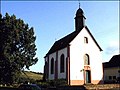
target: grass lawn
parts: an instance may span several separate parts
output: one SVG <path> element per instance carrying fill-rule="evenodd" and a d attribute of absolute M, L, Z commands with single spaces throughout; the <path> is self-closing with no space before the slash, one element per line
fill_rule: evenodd
<path fill-rule="evenodd" d="M 31 71 L 25 71 L 24 73 L 22 72 L 21 76 L 26 78 L 29 78 L 29 79 L 34 79 L 34 80 L 42 80 L 43 77 L 43 74 L 40 73 L 32 72 Z M 25 74 L 24 73 L 25 73 Z"/>

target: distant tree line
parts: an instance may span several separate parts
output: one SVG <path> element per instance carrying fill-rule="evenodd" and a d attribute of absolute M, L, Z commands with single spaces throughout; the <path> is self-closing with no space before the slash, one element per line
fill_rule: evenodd
<path fill-rule="evenodd" d="M 15 15 L 11 15 L 11 17 L 7 12 L 5 16 L 2 16 L 2 14 L 0 14 L 0 84 L 11 84 L 18 81 L 19 79 L 19 75 L 22 70 L 24 70 L 24 68 L 29 69 L 29 67 L 37 63 L 38 60 L 36 56 L 35 58 L 36 52 L 36 46 L 35 44 L 36 36 L 34 36 L 34 31 L 33 27 L 29 28 L 28 24 L 25 24 L 23 20 L 19 19 L 17 19 Z"/>

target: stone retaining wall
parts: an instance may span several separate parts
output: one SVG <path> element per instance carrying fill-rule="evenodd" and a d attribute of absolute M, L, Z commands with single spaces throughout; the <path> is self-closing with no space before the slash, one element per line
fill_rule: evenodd
<path fill-rule="evenodd" d="M 103 84 L 99 85 L 84 85 L 84 87 L 88 90 L 112 90 L 113 89 L 120 90 L 120 84 Z"/>
<path fill-rule="evenodd" d="M 50 87 L 42 88 L 42 90 L 120 90 L 120 84 L 106 84 L 96 85 L 92 85 L 91 84 L 87 85 L 75 86 L 64 86 L 54 87 Z M 10 88 L 6 87 L 0 87 L 0 90 L 19 90 L 16 88 L 14 88 L 10 87 L 12 88 L 8 87 Z"/>
<path fill-rule="evenodd" d="M 120 84 L 104 84 L 96 85 L 86 84 L 88 85 L 74 86 L 62 86 L 51 88 L 43 89 L 46 90 L 120 90 Z"/>

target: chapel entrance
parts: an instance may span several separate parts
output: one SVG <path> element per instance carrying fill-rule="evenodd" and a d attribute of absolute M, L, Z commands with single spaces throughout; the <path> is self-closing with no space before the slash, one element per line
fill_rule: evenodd
<path fill-rule="evenodd" d="M 86 81 L 86 85 L 88 83 L 91 83 L 91 71 L 90 70 L 86 70 L 85 73 L 86 73 L 85 77 Z"/>

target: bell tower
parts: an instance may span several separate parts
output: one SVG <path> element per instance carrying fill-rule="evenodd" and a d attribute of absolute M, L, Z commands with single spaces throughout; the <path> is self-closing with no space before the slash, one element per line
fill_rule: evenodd
<path fill-rule="evenodd" d="M 76 13 L 75 22 L 75 31 L 78 31 L 82 29 L 85 25 L 85 19 L 87 18 L 84 17 L 84 13 L 82 9 L 81 10 L 80 6 L 79 4 L 79 8 Z"/>

